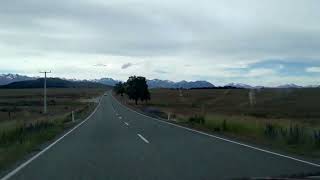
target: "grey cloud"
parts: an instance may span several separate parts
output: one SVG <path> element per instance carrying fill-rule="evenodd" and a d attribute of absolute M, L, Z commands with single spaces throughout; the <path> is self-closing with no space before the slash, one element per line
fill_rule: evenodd
<path fill-rule="evenodd" d="M 107 67 L 107 65 L 105 64 L 99 63 L 94 65 L 96 67 Z"/>
<path fill-rule="evenodd" d="M 217 77 L 217 71 L 204 71 L 197 66 L 209 69 L 219 63 L 234 64 L 238 62 L 255 62 L 274 57 L 287 58 L 289 62 L 296 57 L 311 57 L 319 62 L 320 56 L 320 25 L 319 20 L 320 12 L 318 8 L 320 4 L 319 0 L 302 1 L 282 0 L 284 1 L 272 0 L 251 1 L 247 0 L 231 0 L 227 2 L 218 0 L 205 0 L 196 4 L 190 0 L 162 0 L 162 2 L 141 0 L 120 1 L 116 0 L 70 0 L 66 1 L 60 0 L 51 1 L 47 0 L 2 0 L 0 8 L 0 56 L 12 55 L 23 58 L 27 55 L 30 60 L 36 56 L 48 57 L 52 54 L 75 54 L 75 56 L 82 57 L 82 53 L 95 55 L 126 56 L 133 59 L 140 59 L 141 55 L 157 68 L 158 60 L 167 58 L 172 60 L 167 63 L 172 67 L 179 67 L 184 65 L 196 75 L 212 74 Z M 175 77 L 179 75 L 183 76 L 183 71 L 173 75 L 174 69 L 149 71 L 161 76 L 166 73 Z M 122 69 L 129 68 L 137 62 L 127 60 L 133 63 L 123 64 Z M 221 70 L 221 75 L 225 72 Z"/>
<path fill-rule="evenodd" d="M 167 74 L 169 72 L 162 70 L 154 70 L 154 72 L 161 74 Z"/>
<path fill-rule="evenodd" d="M 127 64 L 123 64 L 121 67 L 121 69 L 126 69 L 134 65 L 135 64 L 129 63 L 125 63 Z"/>
<path fill-rule="evenodd" d="M 239 6 L 238 10 L 229 15 L 220 16 L 225 12 L 214 11 L 213 3 L 228 8 L 228 4 L 224 4 L 218 1 L 211 2 L 207 1 L 199 4 L 199 8 L 195 7 L 188 0 L 182 7 L 179 0 L 171 3 L 155 4 L 148 2 L 136 1 L 126 6 L 113 0 L 104 5 L 88 1 L 43 1 L 38 0 L 26 1 L 8 1 L 3 2 L 0 8 L 0 16 L 1 24 L 0 38 L 3 43 L 46 51 L 61 51 L 79 53 L 95 53 L 134 56 L 156 56 L 184 54 L 188 55 L 204 56 L 210 58 L 215 55 L 234 56 L 240 58 L 283 55 L 290 56 L 305 56 L 310 55 L 319 56 L 320 41 L 319 24 L 314 25 L 314 19 L 319 14 L 312 8 L 319 3 L 313 1 L 309 3 L 291 3 L 289 8 L 285 6 L 289 1 L 280 3 L 276 1 L 253 3 L 250 9 L 236 2 L 229 3 L 230 7 Z M 253 11 L 262 7 L 264 6 L 263 12 L 269 10 L 274 14 L 268 13 L 268 15 L 262 14 L 258 17 L 252 15 Z M 294 15 L 291 9 L 302 9 L 300 15 Z M 308 27 L 301 27 L 296 24 L 305 22 Z M 246 14 L 250 22 L 244 20 Z M 284 19 L 290 16 L 290 21 Z M 45 21 L 49 21 L 46 25 Z M 238 13 L 236 17 L 232 19 Z"/>

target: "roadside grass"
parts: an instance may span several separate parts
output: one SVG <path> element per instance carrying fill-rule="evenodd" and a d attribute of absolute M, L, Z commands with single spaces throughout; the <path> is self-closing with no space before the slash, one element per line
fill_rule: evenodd
<path fill-rule="evenodd" d="M 95 98 L 103 94 L 105 90 L 103 89 L 48 89 L 49 95 L 48 101 L 55 100 L 55 103 L 50 102 L 48 107 L 49 111 L 47 115 L 42 114 L 42 104 L 38 101 L 42 101 L 41 96 L 38 96 L 39 90 L 35 89 L 26 89 L 22 90 L 14 90 L 15 93 L 1 90 L 0 91 L 1 102 L 8 100 L 4 107 L 0 105 L 0 109 L 9 108 L 21 110 L 12 111 L 10 119 L 7 114 L 0 116 L 0 173 L 11 167 L 17 162 L 33 152 L 39 151 L 40 145 L 56 138 L 57 136 L 87 117 L 93 110 L 96 106 L 98 102 L 85 101 L 83 100 Z M 21 96 L 23 101 L 26 99 L 32 99 L 35 103 L 31 103 L 25 106 L 25 103 L 21 104 Z M 72 122 L 71 110 L 75 112 L 75 121 Z M 9 96 L 4 96 L 4 93 L 9 93 Z"/>
<path fill-rule="evenodd" d="M 320 100 L 320 89 L 316 88 L 309 89 L 265 89 L 255 90 L 255 103 L 251 104 L 248 94 L 251 90 L 243 89 L 231 89 L 226 90 L 222 89 L 206 90 L 182 90 L 182 97 L 178 90 L 162 89 L 151 89 L 151 101 L 135 105 L 125 97 L 117 97 L 121 102 L 146 113 L 150 113 L 157 112 L 162 118 L 167 119 L 169 113 L 173 122 L 211 133 L 219 134 L 245 142 L 289 153 L 312 158 L 320 159 L 320 106 L 317 105 Z"/>
<path fill-rule="evenodd" d="M 1 142 L 0 146 L 1 146 L 0 150 L 1 154 L 0 163 L 0 169 L 5 169 L 14 162 L 22 158 L 26 155 L 34 151 L 38 151 L 37 146 L 40 144 L 50 140 L 54 138 L 55 136 L 63 131 L 63 127 L 62 124 L 50 123 L 46 123 L 48 124 L 37 125 L 32 128 L 17 127 L 8 132 L 1 135 Z"/>
<path fill-rule="evenodd" d="M 297 124 L 283 123 L 287 120 L 280 122 L 276 120 L 263 120 L 250 117 L 246 117 L 218 115 L 209 115 L 205 117 L 201 117 L 199 116 L 181 119 L 177 119 L 179 123 L 198 129 L 224 135 L 246 141 L 256 144 L 274 148 L 295 154 L 315 158 L 319 158 L 320 154 L 319 150 L 320 146 L 320 130 L 316 128 L 312 128 L 303 124 L 295 123 Z M 202 121 L 194 121 L 195 118 L 202 119 Z"/>
<path fill-rule="evenodd" d="M 38 146 L 43 143 L 49 141 L 53 139 L 67 129 L 71 127 L 75 124 L 79 122 L 79 120 L 83 119 L 92 111 L 95 106 L 94 104 L 88 105 L 83 108 L 76 111 L 78 121 L 72 123 L 71 114 L 69 113 L 60 116 L 55 119 L 45 119 L 39 120 L 29 124 L 20 123 L 7 129 L 0 134 L 0 170 L 6 167 L 10 164 L 22 158 L 29 153 L 34 151 L 38 151 Z"/>

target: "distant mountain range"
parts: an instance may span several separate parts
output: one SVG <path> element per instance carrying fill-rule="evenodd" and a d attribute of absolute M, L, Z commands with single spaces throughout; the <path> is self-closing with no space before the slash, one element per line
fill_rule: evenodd
<path fill-rule="evenodd" d="M 250 89 L 254 89 L 267 88 L 269 87 L 259 86 L 251 86 L 246 84 L 240 83 L 230 83 L 224 86 L 227 86 L 239 88 Z M 271 88 L 281 88 L 283 89 L 288 88 L 304 88 L 304 86 L 300 86 L 295 84 L 285 84 L 281 85 L 274 87 Z M 306 86 L 307 89 L 307 87 L 311 88 L 311 87 L 313 88 L 320 87 L 315 85 L 313 86 Z"/>
<path fill-rule="evenodd" d="M 122 81 L 115 80 L 111 78 L 100 78 L 102 79 L 97 79 L 91 80 L 91 81 L 107 85 L 112 86 L 113 86 L 118 83 Z"/>
<path fill-rule="evenodd" d="M 0 74 L 0 85 L 4 85 L 9 84 L 15 82 L 30 80 L 34 80 L 38 78 L 34 77 L 25 76 L 16 74 Z"/>
<path fill-rule="evenodd" d="M 217 87 L 211 83 L 207 81 L 183 81 L 175 82 L 167 80 L 153 79 L 151 80 L 147 80 L 147 85 L 148 83 L 149 88 L 183 88 L 187 89 L 196 88 L 212 88 Z M 101 84 L 109 86 L 113 86 L 117 83 L 121 81 L 110 78 L 105 78 L 90 80 L 82 80 L 68 79 L 50 78 L 50 81 L 56 82 L 55 86 L 64 87 L 96 87 L 101 85 Z M 29 83 L 33 84 L 32 87 L 42 87 L 41 82 L 41 78 L 37 77 L 32 77 L 16 74 L 0 74 L 0 85 L 9 85 L 3 87 L 12 87 L 12 88 L 16 86 L 15 82 L 28 81 L 24 83 L 19 83 L 19 86 L 27 87 L 28 82 Z M 230 83 L 221 87 L 231 87 L 238 88 L 253 89 L 264 88 L 264 86 L 251 86 L 246 84 L 240 83 Z M 278 86 L 272 88 L 304 88 L 303 86 L 299 86 L 295 84 L 286 84 Z M 311 88 L 320 87 L 317 85 L 310 86 L 305 86 Z M 31 81 L 35 79 L 37 81 Z"/>
<path fill-rule="evenodd" d="M 283 85 L 277 86 L 277 88 L 303 88 L 303 86 L 299 86 L 295 84 L 285 84 Z M 315 87 L 316 87 L 316 86 L 315 85 Z M 318 85 L 318 87 L 319 87 L 319 86 Z"/>
<path fill-rule="evenodd" d="M 254 87 L 246 84 L 240 83 L 231 83 L 224 85 L 226 86 L 238 88 L 242 88 L 249 89 L 256 88 Z"/>
<path fill-rule="evenodd" d="M 106 85 L 99 83 L 88 81 L 71 81 L 58 78 L 47 78 L 47 87 L 50 88 L 111 88 L 111 86 Z M 0 86 L 1 89 L 15 89 L 34 88 L 43 88 L 44 82 L 44 78 L 38 78 L 40 79 L 33 80 L 29 80 L 13 82 L 9 84 Z"/>
<path fill-rule="evenodd" d="M 147 83 L 150 88 L 183 88 L 188 89 L 192 88 L 213 87 L 214 87 L 214 85 L 206 81 L 189 81 L 191 82 L 185 81 L 176 82 L 165 80 L 154 79 L 152 80 L 147 80 Z M 14 82 L 27 81 L 27 82 L 22 83 L 18 83 L 19 86 L 24 87 L 31 85 L 29 83 L 34 84 L 31 86 L 39 87 L 37 86 L 42 87 L 43 85 L 38 84 L 39 82 L 38 78 L 34 77 L 25 76 L 16 74 L 4 74 L 0 75 L 0 85 L 7 85 L 6 88 L 12 87 L 12 88 L 17 86 L 18 85 Z M 104 85 L 113 86 L 117 83 L 122 81 L 111 79 L 113 78 L 103 78 L 99 79 L 81 81 L 72 79 L 59 79 L 61 80 L 58 84 L 59 88 L 61 86 L 65 86 L 65 85 L 66 81 L 70 81 L 69 85 L 67 86 L 74 86 L 74 83 L 81 82 L 82 84 L 86 82 L 87 83 L 91 82 L 92 83 L 102 84 Z M 54 78 L 49 81 L 57 81 L 58 79 L 59 78 Z M 37 81 L 36 85 L 34 81 L 28 82 L 31 80 L 37 80 Z M 14 84 L 9 84 L 12 83 Z"/>
<path fill-rule="evenodd" d="M 147 80 L 147 85 L 148 83 L 149 88 L 184 88 L 188 89 L 193 88 L 210 87 L 214 87 L 214 85 L 206 81 L 189 81 L 191 82 L 185 81 L 175 82 L 167 80 L 164 80 L 155 79 L 151 80 Z M 113 78 L 102 78 L 100 79 L 96 79 L 91 81 L 96 82 L 108 85 L 113 86 L 117 83 L 122 81 L 111 79 Z"/>
<path fill-rule="evenodd" d="M 194 88 L 213 87 L 215 87 L 214 85 L 209 82 L 205 81 L 182 81 L 176 82 L 165 80 L 154 79 L 152 80 L 147 80 L 147 83 L 150 88 L 183 88 L 187 89 Z"/>

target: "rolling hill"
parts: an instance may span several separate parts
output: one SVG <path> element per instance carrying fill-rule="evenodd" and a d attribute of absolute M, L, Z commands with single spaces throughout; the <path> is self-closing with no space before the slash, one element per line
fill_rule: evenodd
<path fill-rule="evenodd" d="M 65 80 L 58 78 L 48 78 L 47 81 L 47 88 L 111 88 L 111 86 L 106 85 L 99 83 L 87 81 L 71 81 Z M 42 78 L 41 78 L 34 80 L 30 80 L 15 82 L 5 85 L 0 86 L 0 88 L 5 89 L 16 89 L 35 88 L 43 88 L 44 83 L 44 79 Z"/>

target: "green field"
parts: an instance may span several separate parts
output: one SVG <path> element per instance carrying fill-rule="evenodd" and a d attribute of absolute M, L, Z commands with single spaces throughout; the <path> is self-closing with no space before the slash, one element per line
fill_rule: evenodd
<path fill-rule="evenodd" d="M 320 89 L 314 88 L 308 89 L 261 89 L 257 90 L 237 89 L 185 90 L 151 89 L 151 100 L 147 103 L 141 103 L 137 106 L 125 97 L 117 97 L 123 102 L 146 113 L 166 118 L 170 113 L 171 120 L 184 125 L 205 131 L 215 133 L 242 140 L 251 143 L 265 146 L 282 151 L 314 158 L 320 158 Z"/>
<path fill-rule="evenodd" d="M 0 92 L 0 172 L 11 167 L 16 162 L 28 154 L 39 150 L 39 145 L 45 142 L 52 140 L 58 135 L 67 129 L 73 126 L 90 114 L 96 106 L 98 102 L 98 98 L 104 93 L 106 89 L 86 89 L 72 88 L 62 89 L 48 89 L 48 113 L 43 115 L 43 89 L 1 89 Z M 75 122 L 72 122 L 71 113 L 73 110 L 75 113 Z"/>

